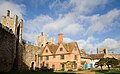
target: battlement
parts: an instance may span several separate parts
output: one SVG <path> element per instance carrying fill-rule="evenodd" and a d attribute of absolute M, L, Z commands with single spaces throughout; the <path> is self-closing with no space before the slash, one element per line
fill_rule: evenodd
<path fill-rule="evenodd" d="M 7 28 L 9 27 L 2 25 L 0 22 L 0 28 L 1 28 L 10 33 L 10 34 L 14 34 L 12 30 L 13 29 Z"/>
<path fill-rule="evenodd" d="M 48 39 L 47 35 L 42 32 L 41 31 L 41 35 L 39 37 L 38 35 L 37 42 L 37 46 L 43 47 L 47 44 L 53 44 L 54 42 L 54 38 L 53 37 L 49 38 Z"/>
<path fill-rule="evenodd" d="M 10 10 L 7 10 L 7 12 L 6 16 L 2 16 L 1 21 L 1 27 L 10 33 L 15 35 L 15 36 L 19 38 L 19 42 L 22 42 L 22 32 L 23 24 L 23 20 L 21 19 L 19 23 L 18 21 L 18 17 L 19 16 L 15 15 L 12 17 L 10 17 Z"/>

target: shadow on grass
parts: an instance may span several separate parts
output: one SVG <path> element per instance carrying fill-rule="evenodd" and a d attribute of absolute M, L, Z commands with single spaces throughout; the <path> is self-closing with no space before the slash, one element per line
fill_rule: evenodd
<path fill-rule="evenodd" d="M 120 70 L 109 70 L 111 71 L 107 70 L 101 70 L 103 71 L 99 70 L 96 70 L 96 74 L 120 74 Z"/>
<path fill-rule="evenodd" d="M 66 72 L 47 72 L 35 71 L 26 71 L 22 72 L 18 71 L 11 71 L 9 72 L 0 72 L 0 74 L 70 74 Z M 69 73 L 72 74 L 76 74 L 74 73 Z"/>

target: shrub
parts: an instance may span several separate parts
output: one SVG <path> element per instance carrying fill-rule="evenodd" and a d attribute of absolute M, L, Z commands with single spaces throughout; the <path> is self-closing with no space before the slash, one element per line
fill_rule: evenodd
<path fill-rule="evenodd" d="M 68 71 L 74 71 L 72 69 L 68 69 Z"/>
<path fill-rule="evenodd" d="M 60 71 L 64 71 L 64 69 L 59 69 L 61 70 L 57 70 Z"/>
<path fill-rule="evenodd" d="M 77 70 L 77 71 L 81 71 L 85 70 L 80 68 L 78 69 Z"/>

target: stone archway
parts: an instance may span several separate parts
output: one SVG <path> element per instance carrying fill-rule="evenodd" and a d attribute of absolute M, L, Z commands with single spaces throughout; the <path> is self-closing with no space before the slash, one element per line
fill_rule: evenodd
<path fill-rule="evenodd" d="M 30 70 L 34 70 L 34 61 L 33 63 L 32 61 Z"/>

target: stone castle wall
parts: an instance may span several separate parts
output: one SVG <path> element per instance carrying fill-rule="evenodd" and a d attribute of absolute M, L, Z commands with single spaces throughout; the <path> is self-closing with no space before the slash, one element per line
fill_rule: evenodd
<path fill-rule="evenodd" d="M 15 17 L 10 17 L 10 12 L 8 9 L 7 14 L 6 16 L 2 16 L 0 26 L 0 60 L 1 58 L 0 63 L 0 72 L 3 71 L 18 70 L 20 70 L 21 66 L 23 63 L 22 64 L 22 59 L 23 47 L 24 47 L 22 43 L 22 35 L 23 21 L 21 18 L 19 22 L 18 21 L 18 16 L 16 15 L 13 16 Z"/>
<path fill-rule="evenodd" d="M 13 67 L 13 63 L 16 56 L 16 41 L 17 39 L 14 34 L 11 33 L 7 31 L 1 27 L 0 28 L 0 72 L 3 71 L 10 71 Z"/>
<path fill-rule="evenodd" d="M 22 55 L 22 62 L 23 62 L 22 66 L 23 64 L 22 69 L 26 70 L 30 70 L 31 66 L 32 68 L 32 64 L 34 61 L 34 68 L 35 66 L 35 54 L 36 54 L 39 49 L 40 51 L 40 47 L 28 44 L 25 44 L 24 47 Z M 25 64 L 25 65 L 24 66 L 24 64 Z"/>

